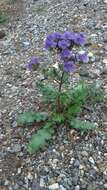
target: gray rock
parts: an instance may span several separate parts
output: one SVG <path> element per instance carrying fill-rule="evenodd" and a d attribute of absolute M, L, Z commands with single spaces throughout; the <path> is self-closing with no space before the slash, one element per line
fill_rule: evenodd
<path fill-rule="evenodd" d="M 81 77 L 82 76 L 85 77 L 89 77 L 89 73 L 87 69 L 83 68 L 81 68 L 79 73 Z"/>
<path fill-rule="evenodd" d="M 105 44 L 104 49 L 107 50 L 107 45 L 106 46 Z"/>
<path fill-rule="evenodd" d="M 16 190 L 20 189 L 19 185 L 17 184 L 15 184 L 13 188 L 12 189 L 12 190 Z"/>
<path fill-rule="evenodd" d="M 12 124 L 13 129 L 14 128 L 17 127 L 17 122 L 15 120 Z"/>
<path fill-rule="evenodd" d="M 107 180 L 107 173 L 106 169 L 103 173 L 103 178 L 106 182 Z"/>
<path fill-rule="evenodd" d="M 67 180 L 67 184 L 70 186 L 72 186 L 73 182 L 72 184 L 72 178 L 68 178 Z"/>
<path fill-rule="evenodd" d="M 87 190 L 95 190 L 96 189 L 96 185 L 92 183 L 88 185 Z"/>
<path fill-rule="evenodd" d="M 104 186 L 104 190 L 107 190 L 107 183 L 105 183 Z"/>
<path fill-rule="evenodd" d="M 93 169 L 92 168 L 89 172 L 90 177 L 93 177 L 91 178 L 96 179 L 96 171 Z"/>
<path fill-rule="evenodd" d="M 32 184 L 31 190 L 41 190 L 39 183 L 38 184 L 35 180 Z"/>
<path fill-rule="evenodd" d="M 87 188 L 87 182 L 86 181 L 82 181 L 81 184 L 81 188 L 82 190 L 86 190 Z"/>
<path fill-rule="evenodd" d="M 84 151 L 81 152 L 81 155 L 85 157 L 88 157 L 88 152 L 84 150 Z"/>
<path fill-rule="evenodd" d="M 18 186 L 23 186 L 24 182 L 25 181 L 20 180 L 16 183 L 18 183 Z"/>
<path fill-rule="evenodd" d="M 72 182 L 75 187 L 78 183 L 78 176 L 76 176 L 72 178 Z"/>
<path fill-rule="evenodd" d="M 101 74 L 107 74 L 107 65 L 105 65 L 101 72 Z"/>
<path fill-rule="evenodd" d="M 80 165 L 80 161 L 79 160 L 75 160 L 74 163 L 74 167 L 79 167 Z"/>

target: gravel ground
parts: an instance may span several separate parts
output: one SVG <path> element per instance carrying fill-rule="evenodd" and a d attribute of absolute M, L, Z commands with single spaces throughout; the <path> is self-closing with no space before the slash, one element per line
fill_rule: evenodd
<path fill-rule="evenodd" d="M 39 73 L 31 73 L 27 71 L 25 65 L 28 60 L 34 55 L 42 56 L 45 64 L 49 63 L 51 61 L 43 48 L 43 41 L 47 34 L 54 31 L 63 31 L 66 29 L 77 31 L 84 31 L 88 38 L 89 43 L 86 47 L 87 51 L 91 52 L 95 55 L 92 58 L 92 64 L 81 67 L 80 76 L 90 82 L 99 82 L 106 96 L 107 94 L 107 0 L 59 0 L 37 0 L 33 1 L 29 0 L 23 0 L 20 5 L 16 2 L 16 10 L 18 9 L 17 14 L 13 14 L 9 22 L 4 25 L 1 25 L 0 30 L 6 34 L 0 36 L 0 133 L 1 151 L 0 156 L 1 160 L 0 165 L 0 190 L 57 190 L 107 190 L 107 106 L 102 103 L 100 105 L 96 105 L 96 110 L 86 111 L 83 115 L 84 118 L 92 121 L 98 124 L 98 129 L 92 133 L 82 137 L 74 130 L 66 129 L 65 126 L 60 127 L 57 134 L 43 150 L 33 155 L 29 155 L 26 149 L 27 143 L 31 137 L 31 135 L 36 130 L 37 126 L 29 127 L 18 127 L 16 122 L 18 114 L 27 110 L 37 110 L 39 106 L 38 103 L 38 97 L 34 81 L 41 77 Z M 74 77 L 74 81 L 78 79 L 77 73 Z"/>

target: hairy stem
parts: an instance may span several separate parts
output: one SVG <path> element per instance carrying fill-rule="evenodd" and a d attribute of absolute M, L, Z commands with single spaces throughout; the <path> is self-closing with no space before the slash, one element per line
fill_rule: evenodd
<path fill-rule="evenodd" d="M 57 99 L 57 109 L 56 107 L 57 112 L 61 112 L 61 108 L 60 95 L 61 90 L 63 82 L 64 72 L 63 70 L 62 75 L 59 83 L 59 87 L 58 91 L 59 93 Z"/>

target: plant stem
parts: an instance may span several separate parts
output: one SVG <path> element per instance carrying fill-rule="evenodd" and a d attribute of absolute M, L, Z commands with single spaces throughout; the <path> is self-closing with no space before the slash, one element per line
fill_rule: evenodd
<path fill-rule="evenodd" d="M 59 87 L 58 92 L 59 93 L 57 99 L 57 109 L 56 107 L 57 112 L 61 112 L 61 108 L 60 95 L 61 90 L 63 82 L 64 72 L 63 70 L 62 75 L 59 83 Z"/>
<path fill-rule="evenodd" d="M 59 84 L 59 88 L 58 92 L 61 92 L 61 88 L 63 83 L 64 71 L 62 73 L 61 79 Z"/>

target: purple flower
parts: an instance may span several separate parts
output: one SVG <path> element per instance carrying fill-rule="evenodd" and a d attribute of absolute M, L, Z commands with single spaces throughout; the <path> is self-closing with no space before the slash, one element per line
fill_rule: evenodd
<path fill-rule="evenodd" d="M 81 54 L 78 56 L 79 60 L 80 61 L 84 63 L 88 63 L 89 62 L 89 58 L 87 54 L 86 53 L 82 53 L 84 54 Z"/>
<path fill-rule="evenodd" d="M 67 72 L 71 72 L 75 71 L 76 67 L 73 61 L 68 61 L 64 62 L 64 71 Z"/>
<path fill-rule="evenodd" d="M 47 37 L 45 44 L 45 48 L 48 49 L 56 48 L 57 44 L 58 43 L 52 40 L 49 40 Z"/>
<path fill-rule="evenodd" d="M 40 63 L 40 61 L 38 57 L 32 57 L 30 61 L 28 62 L 27 67 L 29 70 L 33 70 L 31 69 L 35 66 L 38 66 Z"/>
<path fill-rule="evenodd" d="M 70 48 L 71 42 L 68 40 L 60 40 L 58 43 L 58 47 L 61 49 L 67 49 L 69 46 Z"/>
<path fill-rule="evenodd" d="M 59 39 L 61 39 L 62 34 L 58 32 L 54 32 L 54 33 L 48 35 L 45 42 L 45 48 L 48 49 L 56 48 L 57 47 L 57 43 Z"/>
<path fill-rule="evenodd" d="M 54 32 L 54 33 L 49 34 L 47 37 L 48 40 L 52 40 L 55 41 L 61 39 L 62 34 L 58 32 Z"/>
<path fill-rule="evenodd" d="M 71 55 L 71 54 L 70 50 L 66 49 L 62 50 L 60 54 L 62 60 L 63 59 L 64 60 L 65 59 L 69 59 Z"/>
<path fill-rule="evenodd" d="M 65 31 L 63 35 L 62 34 L 63 39 L 67 40 L 71 40 L 74 41 L 75 39 L 75 33 L 73 32 Z"/>
<path fill-rule="evenodd" d="M 81 33 L 75 33 L 75 41 L 74 39 L 75 44 L 80 45 L 84 45 L 86 41 L 86 40 L 85 36 Z"/>

